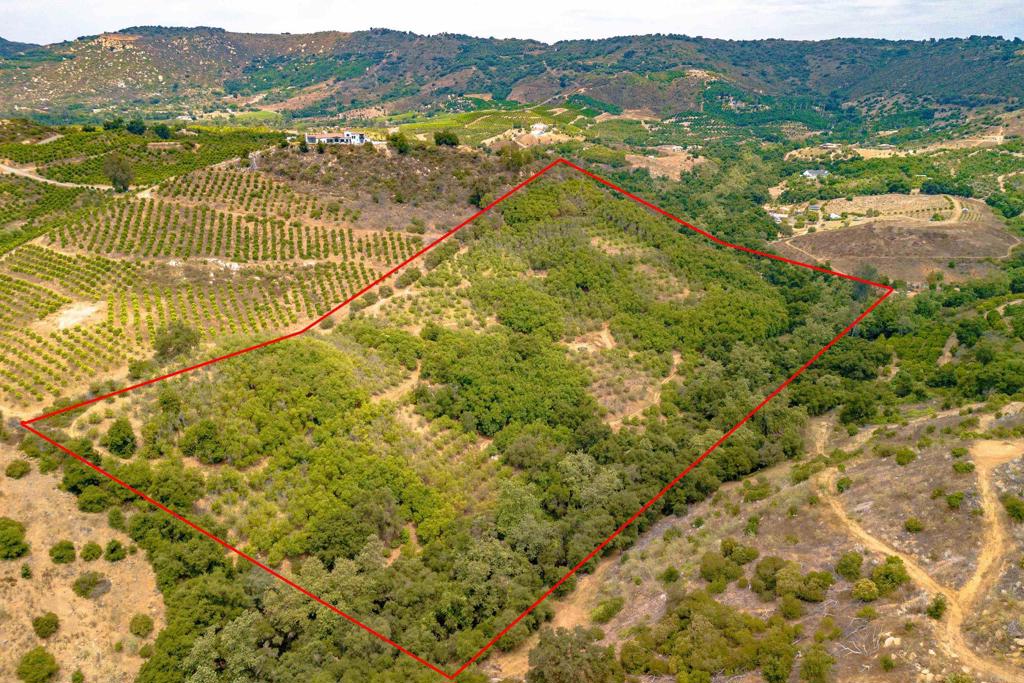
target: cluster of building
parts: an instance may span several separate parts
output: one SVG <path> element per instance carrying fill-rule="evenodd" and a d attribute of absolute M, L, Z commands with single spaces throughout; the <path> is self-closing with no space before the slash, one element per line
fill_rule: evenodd
<path fill-rule="evenodd" d="M 369 140 L 365 133 L 349 131 L 340 131 L 342 132 L 320 133 L 305 133 L 305 140 L 307 144 L 322 144 L 355 145 L 366 144 Z"/>

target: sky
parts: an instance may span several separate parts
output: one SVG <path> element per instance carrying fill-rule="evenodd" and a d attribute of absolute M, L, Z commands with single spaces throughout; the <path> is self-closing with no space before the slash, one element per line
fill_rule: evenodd
<path fill-rule="evenodd" d="M 564 39 L 597 38 L 631 34 L 672 33 L 721 38 L 747 39 L 758 38 L 817 39 L 834 37 L 925 38 L 995 35 L 1024 38 L 1024 0 L 645 0 L 641 3 L 618 0 L 559 0 L 555 2 L 510 2 L 506 0 L 394 0 L 362 3 L 351 0 L 161 0 L 153 2 L 121 0 L 0 0 L 0 37 L 23 42 L 50 43 L 137 25 L 214 26 L 233 31 L 272 33 L 303 33 L 324 30 L 355 31 L 377 26 L 428 34 L 443 32 L 462 33 L 480 37 L 518 37 L 553 42 Z"/>

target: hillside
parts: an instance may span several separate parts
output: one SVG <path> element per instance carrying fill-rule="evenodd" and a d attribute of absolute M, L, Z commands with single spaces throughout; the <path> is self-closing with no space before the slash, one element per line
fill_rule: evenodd
<path fill-rule="evenodd" d="M 848 102 L 903 95 L 918 107 L 921 103 L 974 106 L 991 103 L 1014 103 L 1024 97 L 1024 61 L 1020 41 L 981 37 L 924 42 L 847 39 L 823 41 L 732 41 L 672 35 L 633 36 L 598 40 L 565 41 L 550 45 L 534 41 L 485 39 L 453 34 L 424 35 L 380 29 L 351 33 L 327 32 L 304 35 L 266 35 L 234 33 L 214 28 L 138 27 L 46 46 L 17 55 L 6 41 L 0 59 L 0 112 L 29 112 L 52 116 L 79 116 L 96 107 L 172 113 L 259 102 L 306 117 L 376 107 L 392 112 L 443 105 L 446 98 L 474 95 L 497 101 L 536 102 L 581 94 L 612 107 L 649 109 L 661 116 L 702 109 L 704 89 L 717 81 L 739 89 L 739 107 L 763 105 L 761 97 L 805 98 L 823 110 Z"/>

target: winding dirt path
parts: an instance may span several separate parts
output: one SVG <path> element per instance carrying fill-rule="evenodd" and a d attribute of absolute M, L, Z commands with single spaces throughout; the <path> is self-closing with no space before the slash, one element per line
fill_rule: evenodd
<path fill-rule="evenodd" d="M 941 594 L 946 598 L 948 606 L 946 618 L 940 625 L 938 633 L 941 646 L 950 655 L 964 665 L 976 671 L 1003 681 L 1020 681 L 1024 671 L 978 654 L 965 639 L 963 628 L 966 615 L 972 613 L 978 599 L 987 593 L 996 582 L 1005 563 L 1009 545 L 1005 519 L 992 480 L 994 468 L 1024 455 L 1024 438 L 1012 441 L 988 440 L 976 441 L 968 449 L 975 464 L 982 504 L 984 525 L 982 544 L 974 574 L 958 591 L 939 583 L 912 557 L 873 535 L 849 516 L 835 493 L 836 470 L 829 470 L 821 475 L 822 492 L 831 510 L 845 529 L 869 550 L 880 554 L 900 557 L 913 581 L 930 594 Z"/>
<path fill-rule="evenodd" d="M 26 167 L 21 167 L 0 163 L 0 173 L 13 175 L 29 179 L 46 184 L 68 188 L 88 188 L 100 190 L 112 190 L 110 186 L 94 184 L 84 184 L 59 181 L 44 177 L 39 174 L 34 166 Z"/>

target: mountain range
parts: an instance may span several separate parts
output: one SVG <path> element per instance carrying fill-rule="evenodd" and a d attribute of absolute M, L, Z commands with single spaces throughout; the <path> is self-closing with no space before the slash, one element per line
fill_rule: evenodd
<path fill-rule="evenodd" d="M 876 99 L 970 107 L 991 104 L 1016 105 L 1024 96 L 1024 43 L 993 37 L 909 41 L 865 39 L 732 41 L 680 35 L 651 35 L 545 43 L 529 40 L 503 40 L 452 34 L 422 35 L 385 29 L 347 33 L 331 31 L 309 34 L 243 34 L 216 28 L 135 27 L 48 45 L 32 45 L 0 39 L 0 113 L 70 119 L 109 110 L 171 113 L 222 108 L 225 103 L 291 112 L 296 116 L 322 116 L 362 110 L 391 113 L 427 108 L 450 97 L 473 96 L 491 101 L 540 102 L 580 95 L 618 107 L 649 109 L 662 116 L 700 108 L 701 95 L 710 83 L 724 83 L 742 97 L 807 98 L 823 107 L 851 103 L 868 106 Z"/>

